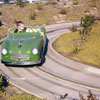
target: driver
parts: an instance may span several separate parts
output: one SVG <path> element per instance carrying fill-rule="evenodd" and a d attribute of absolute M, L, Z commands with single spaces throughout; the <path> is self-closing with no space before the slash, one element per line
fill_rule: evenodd
<path fill-rule="evenodd" d="M 14 31 L 15 33 L 20 32 L 26 32 L 26 28 L 24 27 L 24 23 L 21 21 L 17 21 L 16 24 L 18 28 Z"/>

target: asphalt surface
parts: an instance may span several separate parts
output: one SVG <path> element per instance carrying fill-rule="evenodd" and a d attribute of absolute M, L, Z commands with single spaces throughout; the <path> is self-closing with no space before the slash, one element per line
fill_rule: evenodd
<path fill-rule="evenodd" d="M 48 53 L 47 51 L 45 63 L 41 66 L 25 67 L 11 67 L 13 66 L 6 67 L 4 64 L 0 63 L 0 68 L 8 77 L 11 83 L 24 90 L 29 93 L 34 94 L 40 97 L 46 98 L 49 100 L 60 100 L 60 96 L 66 94 L 64 93 L 68 93 L 68 96 L 63 100 L 74 99 L 79 99 L 79 92 L 81 92 L 84 96 L 88 95 L 88 89 L 91 89 L 94 94 L 97 95 L 98 98 L 100 98 L 100 89 L 99 91 L 100 85 L 100 77 L 83 71 L 84 70 L 78 70 L 71 67 L 66 64 L 62 64 L 64 63 L 58 59 L 48 48 Z M 79 23 L 75 22 L 77 23 L 70 23 L 58 24 L 54 25 L 46 26 L 47 31 L 49 31 L 49 34 L 48 32 L 47 36 L 49 40 L 49 45 L 47 46 L 50 46 L 50 42 L 55 38 L 56 38 L 62 34 L 70 32 L 66 27 L 68 27 L 72 26 L 72 24 L 78 25 Z M 76 65 L 75 67 L 77 67 Z"/>

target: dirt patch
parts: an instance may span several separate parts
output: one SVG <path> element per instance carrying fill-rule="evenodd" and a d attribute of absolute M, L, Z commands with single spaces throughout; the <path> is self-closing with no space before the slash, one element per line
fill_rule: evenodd
<path fill-rule="evenodd" d="M 8 85 L 10 86 L 6 87 L 4 92 L 0 92 L 0 100 L 8 100 L 8 98 L 16 94 L 27 94 L 25 92 L 18 88 L 10 84 Z"/>

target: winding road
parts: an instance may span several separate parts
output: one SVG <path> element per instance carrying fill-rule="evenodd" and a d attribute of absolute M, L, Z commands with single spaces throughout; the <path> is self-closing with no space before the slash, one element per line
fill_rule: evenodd
<path fill-rule="evenodd" d="M 60 56 L 56 56 L 56 52 L 57 53 L 52 47 L 52 44 L 54 40 L 62 34 L 67 33 L 68 33 L 71 31 L 67 28 L 70 27 L 74 24 L 79 26 L 79 22 L 71 22 L 73 23 L 68 23 L 58 24 L 46 26 L 46 29 L 48 33 L 47 36 L 49 40 L 48 50 L 45 63 L 41 66 L 25 67 L 10 67 L 12 66 L 6 67 L 4 64 L 0 63 L 0 68 L 3 74 L 4 74 L 7 76 L 8 76 L 9 81 L 16 86 L 27 92 L 35 95 L 42 98 L 46 98 L 49 100 L 61 100 L 63 99 L 60 99 L 61 95 L 63 95 L 66 93 L 68 93 L 68 95 L 64 100 L 73 99 L 79 99 L 79 92 L 80 92 L 85 96 L 89 95 L 88 94 L 88 89 L 91 89 L 94 95 L 95 94 L 99 99 L 100 97 L 100 75 L 98 74 L 94 74 L 83 69 L 80 67 L 79 69 L 79 62 L 78 65 L 75 63 L 71 67 L 70 64 L 65 62 Z M 70 59 L 69 62 L 71 62 Z M 83 66 L 82 64 L 81 66 Z"/>

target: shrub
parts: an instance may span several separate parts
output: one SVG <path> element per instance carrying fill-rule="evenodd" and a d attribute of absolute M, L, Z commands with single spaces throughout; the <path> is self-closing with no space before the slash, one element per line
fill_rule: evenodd
<path fill-rule="evenodd" d="M 35 20 L 36 18 L 36 13 L 32 13 L 30 16 L 31 21 L 32 20 Z"/>
<path fill-rule="evenodd" d="M 43 10 L 43 3 L 37 3 L 37 9 L 39 10 Z"/>
<path fill-rule="evenodd" d="M 17 0 L 16 5 L 21 6 L 19 7 L 24 7 L 24 2 L 23 4 L 22 0 Z"/>
<path fill-rule="evenodd" d="M 95 16 L 91 15 L 87 15 L 83 18 L 81 18 L 81 24 L 80 24 L 83 28 L 80 32 L 80 34 L 83 40 L 87 39 L 86 38 L 86 35 L 91 31 L 92 27 L 93 23 L 94 25 L 95 20 Z"/>
<path fill-rule="evenodd" d="M 77 47 L 74 48 L 72 53 L 77 54 L 78 54 L 81 49 L 80 49 Z"/>
<path fill-rule="evenodd" d="M 81 18 L 81 26 L 84 27 L 89 27 L 93 25 L 95 21 L 95 16 L 91 15 L 87 15 L 83 18 Z"/>
<path fill-rule="evenodd" d="M 60 10 L 60 14 L 67 14 L 67 8 L 63 8 Z"/>
<path fill-rule="evenodd" d="M 0 93 L 1 93 L 5 91 L 5 87 L 8 86 L 8 83 L 5 77 L 0 73 Z"/>
<path fill-rule="evenodd" d="M 91 7 L 97 7 L 98 3 L 99 5 L 99 0 L 91 0 Z"/>
<path fill-rule="evenodd" d="M 74 25 L 69 29 L 73 32 L 76 32 L 77 31 L 77 27 L 78 26 Z"/>
<path fill-rule="evenodd" d="M 44 4 L 48 5 L 53 3 L 49 0 L 50 1 L 48 1 Z"/>
<path fill-rule="evenodd" d="M 90 9 L 88 8 L 87 7 L 84 11 L 84 13 L 90 13 Z"/>
<path fill-rule="evenodd" d="M 74 0 L 73 5 L 78 5 L 79 1 L 80 0 Z"/>

